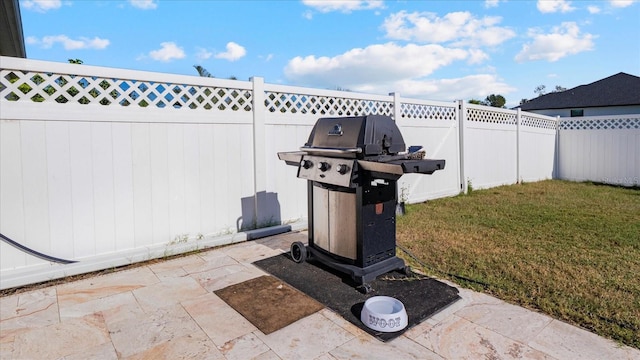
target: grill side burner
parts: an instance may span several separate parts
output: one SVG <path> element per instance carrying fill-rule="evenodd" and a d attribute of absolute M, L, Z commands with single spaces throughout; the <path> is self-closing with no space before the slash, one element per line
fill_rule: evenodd
<path fill-rule="evenodd" d="M 390 117 L 377 115 L 355 117 L 321 118 L 315 124 L 306 143 L 299 151 L 278 153 L 279 158 L 289 165 L 298 167 L 298 177 L 308 181 L 308 247 L 299 242 L 292 244 L 291 253 L 295 261 L 302 262 L 308 257 L 349 275 L 367 293 L 370 289 L 368 283 L 380 275 L 395 270 L 409 271 L 402 259 L 396 257 L 396 224 L 395 211 L 397 200 L 397 180 L 405 173 L 430 174 L 445 167 L 445 160 L 423 159 L 424 153 L 417 151 L 422 147 L 411 147 L 408 153 L 402 136 L 396 124 Z"/>

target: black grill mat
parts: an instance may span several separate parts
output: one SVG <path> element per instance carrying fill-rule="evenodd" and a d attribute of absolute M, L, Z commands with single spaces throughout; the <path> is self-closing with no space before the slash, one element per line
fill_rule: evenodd
<path fill-rule="evenodd" d="M 370 283 L 374 291 L 364 295 L 355 288 L 356 284 L 348 277 L 319 263 L 313 262 L 295 263 L 287 253 L 254 262 L 255 265 L 315 299 L 347 320 L 383 342 L 392 340 L 414 326 L 420 323 L 439 311 L 460 299 L 457 289 L 434 279 L 416 274 L 409 277 L 396 271 L 382 275 Z M 400 300 L 405 306 L 408 316 L 408 326 L 403 330 L 392 333 L 385 333 L 377 332 L 365 326 L 360 320 L 360 314 L 366 300 L 374 296 L 389 296 Z"/>

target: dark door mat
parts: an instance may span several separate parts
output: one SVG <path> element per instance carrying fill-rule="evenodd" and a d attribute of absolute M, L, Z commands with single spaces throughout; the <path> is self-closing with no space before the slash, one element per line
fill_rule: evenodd
<path fill-rule="evenodd" d="M 266 275 L 214 291 L 214 293 L 242 315 L 250 322 L 265 334 L 269 334 L 286 326 L 302 318 L 321 310 L 324 306 L 315 300 L 275 278 L 271 276 Z"/>
<path fill-rule="evenodd" d="M 352 323 L 378 339 L 385 342 L 395 338 L 407 330 L 425 320 L 437 312 L 460 299 L 457 289 L 434 279 L 417 274 L 409 276 L 396 272 L 382 275 L 370 283 L 374 291 L 364 295 L 356 289 L 354 284 L 350 277 L 335 271 L 317 262 L 294 263 L 289 254 L 283 254 L 254 262 L 256 266 L 271 274 L 320 302 Z M 360 320 L 360 314 L 366 300 L 374 296 L 391 296 L 401 301 L 404 305 L 408 315 L 408 326 L 401 331 L 390 333 L 378 332 L 367 327 Z"/>

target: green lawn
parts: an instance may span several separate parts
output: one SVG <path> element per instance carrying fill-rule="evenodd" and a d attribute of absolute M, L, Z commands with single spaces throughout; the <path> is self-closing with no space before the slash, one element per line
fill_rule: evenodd
<path fill-rule="evenodd" d="M 640 190 L 587 183 L 577 183 L 553 180 L 472 191 L 469 195 L 446 198 L 408 206 L 407 215 L 399 217 L 397 231 L 398 244 L 412 253 L 420 263 L 398 251 L 412 266 L 421 268 L 428 274 L 449 279 L 462 286 L 485 292 L 512 303 L 539 310 L 556 318 L 578 325 L 596 333 L 633 347 L 640 348 Z"/>

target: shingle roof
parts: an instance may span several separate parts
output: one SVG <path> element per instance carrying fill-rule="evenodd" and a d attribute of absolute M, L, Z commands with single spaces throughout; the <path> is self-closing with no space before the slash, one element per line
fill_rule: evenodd
<path fill-rule="evenodd" d="M 617 106 L 636 105 L 640 105 L 640 77 L 621 72 L 619 73 L 592 83 L 580 86 L 560 92 L 556 92 L 543 95 L 533 99 L 519 106 L 523 110 L 555 109 Z"/>

